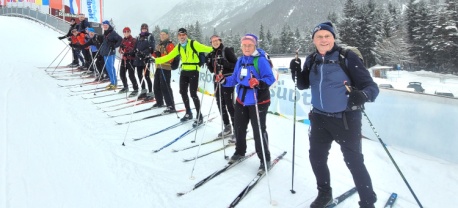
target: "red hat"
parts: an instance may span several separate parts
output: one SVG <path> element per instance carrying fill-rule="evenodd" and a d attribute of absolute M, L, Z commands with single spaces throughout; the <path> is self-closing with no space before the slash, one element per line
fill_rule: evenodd
<path fill-rule="evenodd" d="M 130 32 L 132 30 L 128 27 L 125 27 L 123 30 L 123 32 L 128 32 L 126 31 Z"/>

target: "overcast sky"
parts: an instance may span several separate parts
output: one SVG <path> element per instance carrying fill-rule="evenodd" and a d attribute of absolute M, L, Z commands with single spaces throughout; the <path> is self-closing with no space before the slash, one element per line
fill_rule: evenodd
<path fill-rule="evenodd" d="M 111 0 L 104 2 L 104 18 L 110 20 L 108 19 L 113 19 L 117 31 L 121 31 L 126 26 L 130 27 L 134 35 L 135 34 L 140 32 L 140 25 L 143 23 L 147 23 L 151 27 L 153 27 L 152 23 L 171 9 L 179 2 L 184 0 L 141 0 L 131 1 Z M 152 30 L 150 27 L 150 31 Z"/>

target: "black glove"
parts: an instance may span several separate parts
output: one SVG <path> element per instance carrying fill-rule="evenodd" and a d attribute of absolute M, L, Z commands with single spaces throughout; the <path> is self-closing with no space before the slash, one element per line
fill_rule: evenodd
<path fill-rule="evenodd" d="M 356 106 L 360 106 L 364 104 L 364 103 L 368 101 L 368 98 L 365 92 L 360 90 L 353 89 L 349 94 L 348 105 L 349 107 Z"/>
<path fill-rule="evenodd" d="M 155 53 L 156 57 L 161 57 L 161 52 L 157 51 L 153 52 Z"/>
<path fill-rule="evenodd" d="M 76 45 L 72 43 L 70 43 L 69 46 L 73 48 L 75 48 Z"/>
<path fill-rule="evenodd" d="M 145 58 L 145 54 L 143 52 L 139 51 L 137 52 L 136 53 L 136 58 L 137 56 L 140 60 L 141 59 Z"/>
<path fill-rule="evenodd" d="M 149 57 L 150 64 L 151 63 L 155 63 L 155 58 L 153 57 Z"/>
<path fill-rule="evenodd" d="M 124 50 L 125 49 L 125 45 L 120 45 L 120 48 Z"/>
<path fill-rule="evenodd" d="M 67 38 L 65 37 L 67 36 L 62 36 L 57 38 L 60 40 Z"/>

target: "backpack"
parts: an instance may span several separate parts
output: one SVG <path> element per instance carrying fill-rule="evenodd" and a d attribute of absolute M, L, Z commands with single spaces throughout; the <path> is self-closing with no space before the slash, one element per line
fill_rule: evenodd
<path fill-rule="evenodd" d="M 228 47 L 224 46 L 222 49 L 222 55 L 223 59 L 227 61 L 225 54 L 225 49 L 228 48 L 231 52 L 235 54 L 235 51 L 233 47 Z"/>
<path fill-rule="evenodd" d="M 193 52 L 193 54 L 194 54 L 198 55 L 199 59 L 199 62 L 198 64 L 201 68 L 206 62 L 206 60 L 205 53 L 202 52 L 198 53 L 196 49 L 194 47 L 194 40 L 191 40 L 190 42 L 190 46 Z M 180 53 L 181 45 L 181 44 L 178 44 L 178 50 Z M 187 64 L 191 64 L 193 63 L 189 63 Z"/>
<path fill-rule="evenodd" d="M 342 69 L 349 78 L 350 78 L 352 85 L 354 85 L 354 82 L 353 82 L 349 72 L 349 70 L 346 63 L 346 59 L 348 55 L 348 52 L 351 51 L 355 53 L 360 59 L 363 63 L 364 62 L 363 57 L 361 53 L 356 47 L 347 46 L 345 47 L 341 47 L 339 50 L 339 64 Z M 315 64 L 314 62 L 310 62 L 310 66 L 309 64 L 307 67 L 309 71 L 313 66 Z M 312 60 L 316 60 L 315 59 L 318 53 L 314 52 L 311 57 Z"/>

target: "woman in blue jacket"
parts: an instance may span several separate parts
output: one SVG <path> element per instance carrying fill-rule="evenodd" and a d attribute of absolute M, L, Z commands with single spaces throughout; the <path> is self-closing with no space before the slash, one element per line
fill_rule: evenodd
<path fill-rule="evenodd" d="M 237 95 L 235 106 L 235 126 L 236 150 L 229 163 L 234 162 L 244 157 L 246 150 L 246 131 L 248 123 L 251 121 L 255 143 L 255 147 L 257 154 L 261 161 L 259 171 L 264 171 L 265 167 L 270 168 L 270 152 L 268 146 L 268 137 L 266 129 L 266 117 L 270 102 L 270 94 L 269 87 L 276 81 L 272 71 L 271 65 L 265 53 L 262 49 L 257 48 L 257 44 L 258 38 L 252 34 L 247 34 L 241 38 L 241 46 L 243 54 L 237 61 L 232 75 L 226 78 L 222 74 L 216 75 L 216 81 L 221 82 L 224 87 L 231 87 L 237 85 L 236 89 Z M 265 157 L 267 162 L 264 162 L 261 141 L 261 137 L 263 141 Z M 260 123 L 260 127 L 262 134 L 262 138 L 259 129 L 258 123 Z M 256 102 L 258 107 L 258 112 L 256 112 Z M 258 122 L 258 113 L 260 121 Z"/>

